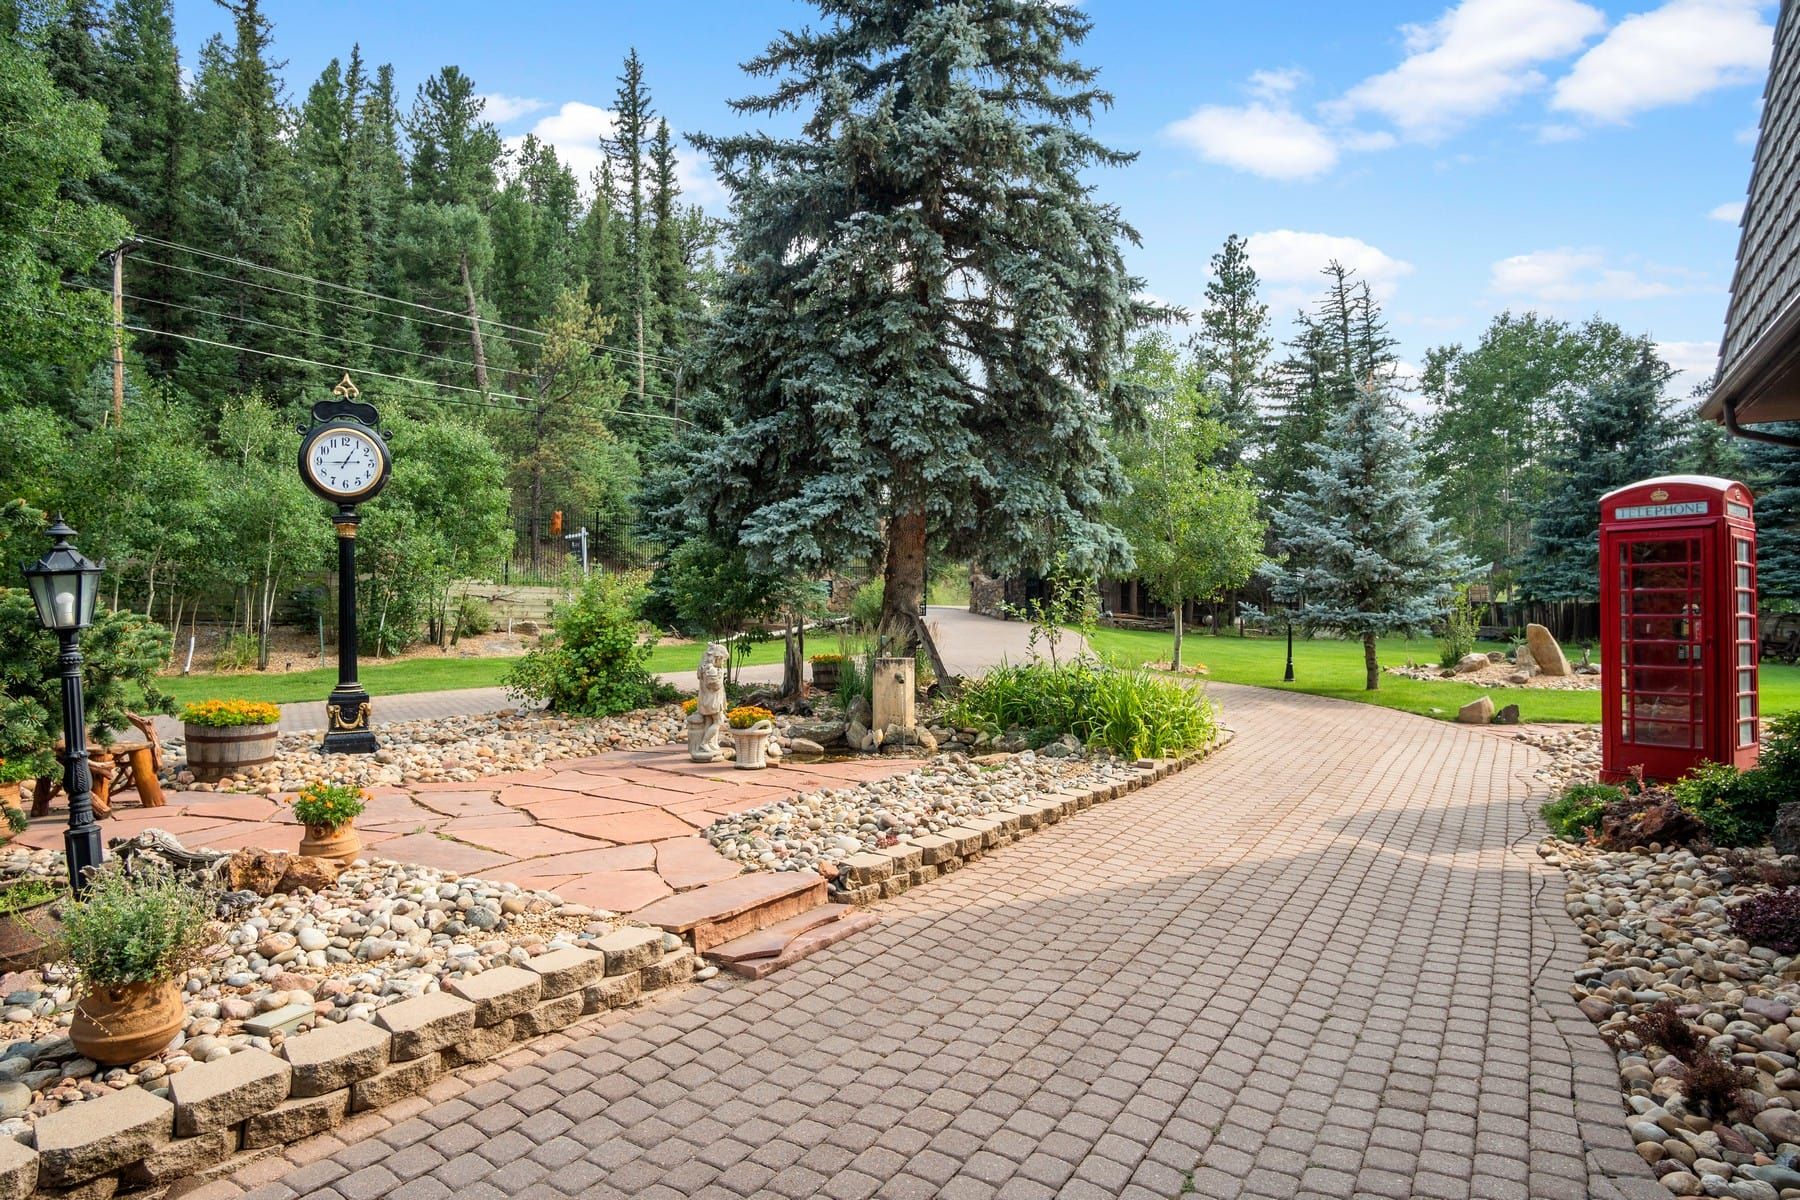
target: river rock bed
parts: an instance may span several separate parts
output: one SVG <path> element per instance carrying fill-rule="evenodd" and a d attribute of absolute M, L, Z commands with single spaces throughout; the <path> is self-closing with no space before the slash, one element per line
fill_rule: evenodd
<path fill-rule="evenodd" d="M 702 833 L 721 854 L 755 871 L 814 871 L 859 853 L 896 844 L 903 835 L 934 833 L 1060 788 L 1091 788 L 1132 778 L 1132 763 L 1109 756 L 1089 756 L 1062 742 L 1038 750 L 967 757 L 959 753 L 938 755 L 916 771 L 849 787 L 803 792 L 785 800 L 719 820 Z"/>
<path fill-rule="evenodd" d="M 173 744 L 164 771 L 165 786 L 198 791 L 246 792 L 271 796 L 293 792 L 316 780 L 363 786 L 393 786 L 408 782 L 467 782 L 495 775 L 534 769 L 548 762 L 586 757 L 610 751 L 659 747 L 685 738 L 683 716 L 678 705 L 666 705 L 602 719 L 570 718 L 514 709 L 485 714 L 432 718 L 377 726 L 383 747 L 372 755 L 320 755 L 318 733 L 290 734 L 279 739 L 276 761 L 214 783 L 198 783 L 186 768 L 185 753 Z"/>
<path fill-rule="evenodd" d="M 1545 726 L 1522 729 L 1511 736 L 1544 752 L 1551 760 L 1535 772 L 1535 778 L 1542 783 L 1547 793 L 1557 793 L 1572 783 L 1591 782 L 1598 778 L 1602 760 L 1601 731 L 1598 725 L 1578 725 Z"/>
<path fill-rule="evenodd" d="M 289 1035 L 325 1021 L 369 1020 L 386 1005 L 440 989 L 444 982 L 569 946 L 584 947 L 623 924 L 613 914 L 563 902 L 553 894 L 407 864 L 359 860 L 323 891 L 257 897 L 252 893 L 228 893 L 222 906 L 221 940 L 183 981 L 188 1021 L 171 1047 L 124 1068 L 103 1068 L 77 1054 L 66 1033 L 76 1002 L 73 977 L 59 964 L 0 977 L 0 1135 L 21 1137 L 36 1119 L 65 1106 L 137 1084 L 166 1095 L 167 1077 L 198 1061 L 211 1061 L 249 1047 L 272 1051 Z M 60 851 L 0 850 L 0 883 L 28 876 L 59 878 L 65 869 Z M 269 1012 L 294 1022 L 263 1036 L 245 1030 L 245 1022 Z"/>
<path fill-rule="evenodd" d="M 1772 850 L 1700 856 L 1686 849 L 1608 852 L 1551 839 L 1540 845 L 1542 858 L 1566 872 L 1565 910 L 1581 929 L 1588 956 L 1569 989 L 1578 1006 L 1618 1053 L 1626 1123 L 1639 1153 L 1673 1195 L 1731 1196 L 1746 1200 L 1791 1200 L 1800 1194 L 1800 960 L 1737 938 L 1727 917 L 1732 904 L 1772 889 L 1762 879 L 1800 873 L 1800 858 L 1778 859 Z M 1685 1096 L 1681 1063 L 1658 1045 L 1644 1045 L 1625 1025 L 1661 1000 L 1671 1000 L 1705 1051 L 1726 1057 L 1746 1074 L 1740 1102 L 1725 1118 L 1705 1114 Z"/>

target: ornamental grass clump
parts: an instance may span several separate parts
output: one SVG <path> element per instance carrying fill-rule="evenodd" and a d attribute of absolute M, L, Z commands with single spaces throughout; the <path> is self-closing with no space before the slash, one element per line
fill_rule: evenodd
<path fill-rule="evenodd" d="M 200 962 L 214 935 L 214 893 L 190 877 L 178 878 L 169 871 L 140 864 L 129 872 L 115 862 L 93 872 L 85 896 L 68 904 L 63 916 L 62 938 L 67 957 L 86 986 L 101 988 L 171 981 Z"/>
<path fill-rule="evenodd" d="M 276 704 L 232 698 L 205 700 L 189 704 L 181 710 L 180 718 L 185 724 L 210 728 L 228 728 L 279 724 L 280 710 Z"/>
<path fill-rule="evenodd" d="M 295 797 L 292 806 L 296 819 L 306 826 L 338 828 L 350 822 L 363 811 L 369 798 L 367 792 L 359 787 L 316 781 L 305 786 Z"/>
<path fill-rule="evenodd" d="M 753 705 L 733 707 L 726 714 L 726 721 L 732 729 L 743 730 L 750 729 L 763 722 L 773 721 L 774 714 L 769 708 Z"/>
<path fill-rule="evenodd" d="M 1027 665 L 999 667 L 969 684 L 946 718 L 951 724 L 996 735 L 1012 729 L 1032 730 L 1034 741 L 1046 734 L 1072 735 L 1083 744 L 1127 757 L 1163 756 L 1204 745 L 1216 736 L 1216 710 L 1208 700 L 1181 682 L 1144 671 L 1113 668 L 1085 659 L 1059 664 L 1036 662 Z"/>

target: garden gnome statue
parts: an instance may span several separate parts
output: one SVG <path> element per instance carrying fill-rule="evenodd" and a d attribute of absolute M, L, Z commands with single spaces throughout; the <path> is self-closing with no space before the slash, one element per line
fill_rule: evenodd
<path fill-rule="evenodd" d="M 687 722 L 690 757 L 696 762 L 716 762 L 723 758 L 720 741 L 726 703 L 725 686 L 728 652 L 723 643 L 713 642 L 707 644 L 697 672 L 698 694 L 696 707 Z"/>

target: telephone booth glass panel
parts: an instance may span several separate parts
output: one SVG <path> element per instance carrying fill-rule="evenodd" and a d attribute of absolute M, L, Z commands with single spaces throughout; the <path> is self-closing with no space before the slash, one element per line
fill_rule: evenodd
<path fill-rule="evenodd" d="M 1643 746 L 1689 749 L 1703 745 L 1706 681 L 1703 645 L 1704 547 L 1699 536 L 1663 536 L 1622 542 L 1618 547 L 1620 658 L 1620 704 L 1624 741 Z"/>
<path fill-rule="evenodd" d="M 1755 551 L 1753 535 L 1734 529 L 1732 541 L 1733 553 L 1732 585 L 1733 589 L 1734 736 L 1736 748 L 1743 749 L 1757 744 L 1759 712 L 1758 683 L 1759 632 L 1758 628 Z"/>

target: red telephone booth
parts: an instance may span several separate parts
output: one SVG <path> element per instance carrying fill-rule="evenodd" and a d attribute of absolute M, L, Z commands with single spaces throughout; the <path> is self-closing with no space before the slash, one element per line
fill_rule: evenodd
<path fill-rule="evenodd" d="M 1604 777 L 1617 782 L 1639 765 L 1649 779 L 1672 780 L 1706 760 L 1750 768 L 1758 755 L 1758 637 L 1753 496 L 1743 484 L 1721 478 L 1683 475 L 1650 479 L 1606 494 L 1601 500 L 1600 544 Z"/>

